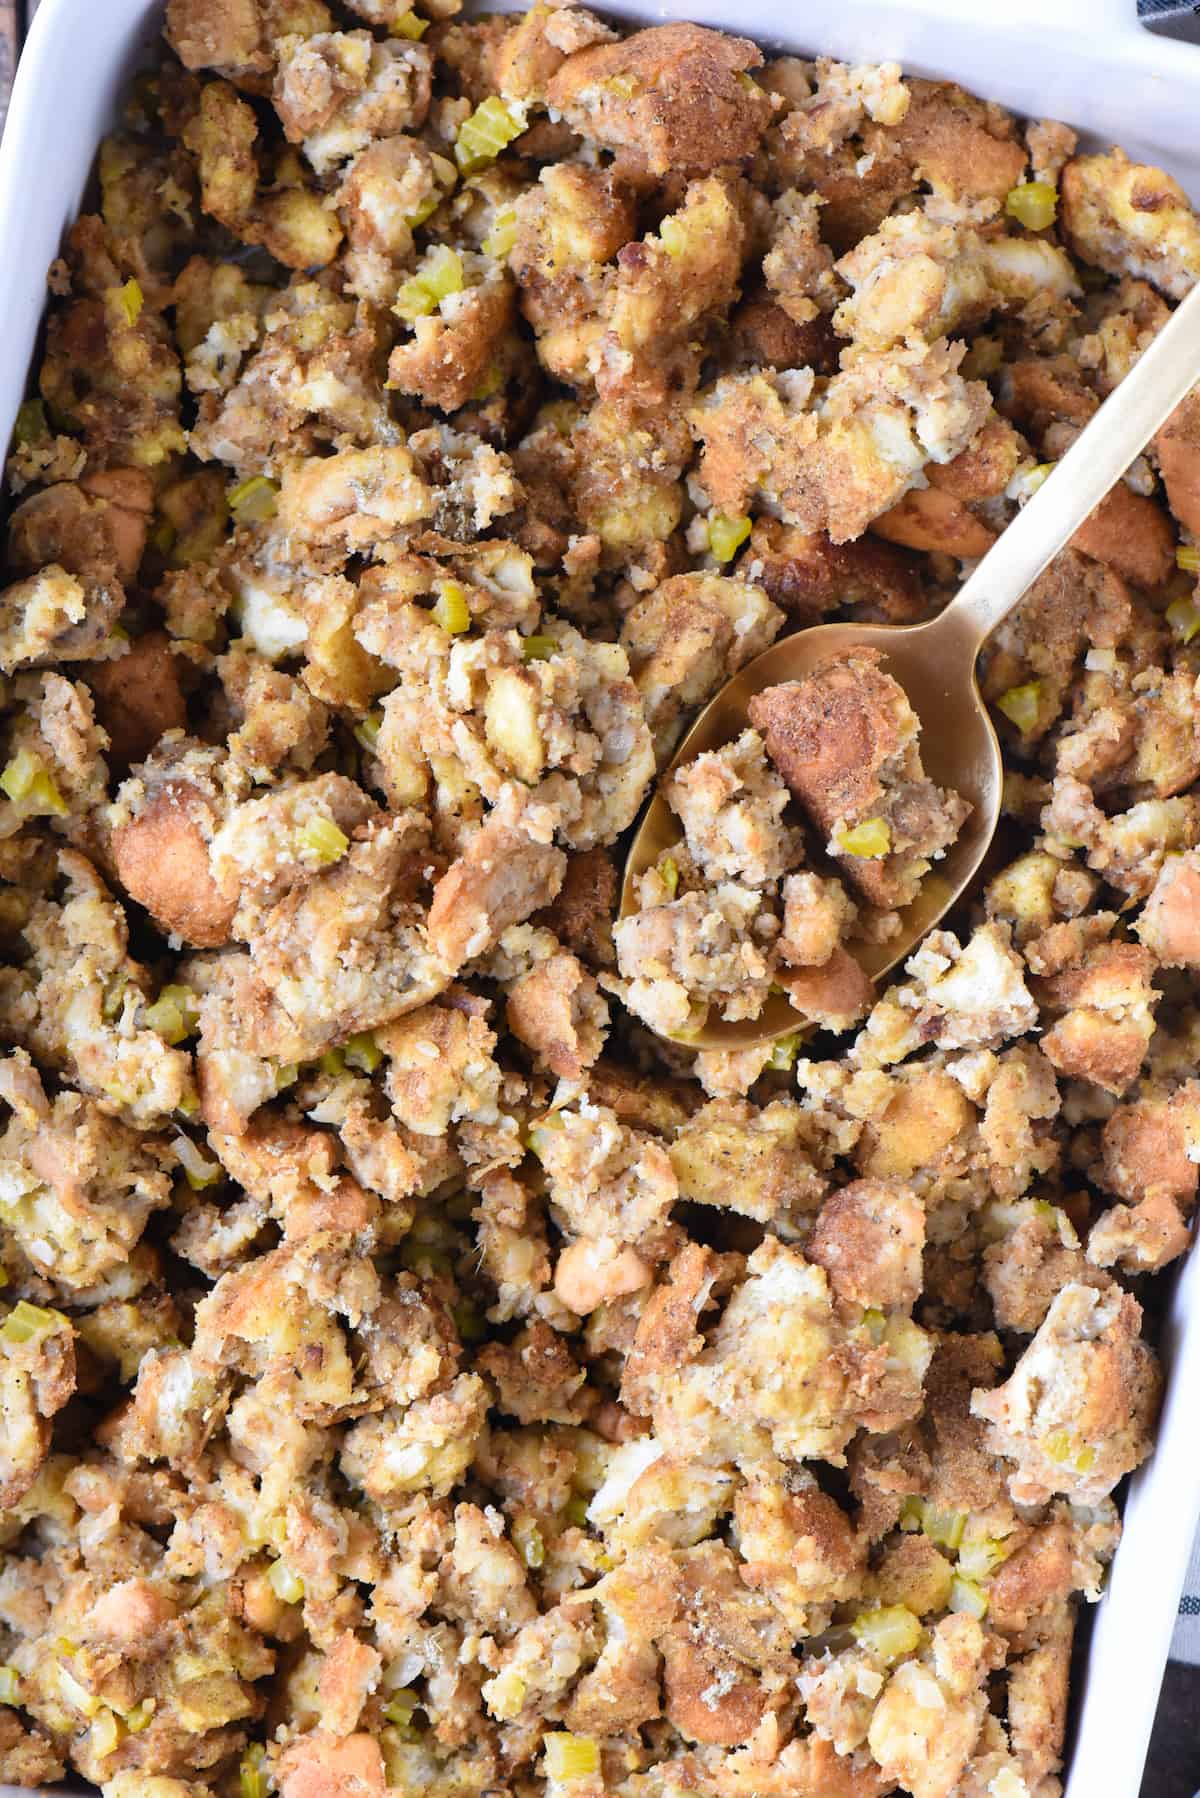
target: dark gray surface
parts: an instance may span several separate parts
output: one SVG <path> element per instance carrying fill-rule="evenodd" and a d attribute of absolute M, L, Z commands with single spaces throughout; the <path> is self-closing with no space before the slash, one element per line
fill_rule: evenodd
<path fill-rule="evenodd" d="M 1191 1798 L 1200 1791 L 1200 1668 L 1171 1661 L 1166 1669 L 1146 1770 L 1141 1789 L 1141 1798 Z"/>

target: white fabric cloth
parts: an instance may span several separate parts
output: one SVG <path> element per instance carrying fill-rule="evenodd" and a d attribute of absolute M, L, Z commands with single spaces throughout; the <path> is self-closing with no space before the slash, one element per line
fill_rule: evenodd
<path fill-rule="evenodd" d="M 1200 1665 L 1200 1532 L 1194 1543 L 1179 1609 L 1170 1652 L 1172 1659 Z"/>

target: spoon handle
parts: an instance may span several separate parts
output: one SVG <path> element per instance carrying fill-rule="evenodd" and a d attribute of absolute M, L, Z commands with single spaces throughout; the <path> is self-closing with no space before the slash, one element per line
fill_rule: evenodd
<path fill-rule="evenodd" d="M 1200 285 L 1181 302 L 1134 367 L 1105 402 L 1043 484 L 996 541 L 937 621 L 948 620 L 956 636 L 966 635 L 977 650 L 1096 507 L 1200 377 Z"/>

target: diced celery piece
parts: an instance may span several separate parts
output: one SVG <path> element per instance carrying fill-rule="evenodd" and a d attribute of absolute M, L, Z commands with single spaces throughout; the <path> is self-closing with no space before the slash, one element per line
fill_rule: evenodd
<path fill-rule="evenodd" d="M 371 754 L 377 753 L 378 738 L 383 722 L 383 713 L 381 709 L 376 709 L 359 721 L 354 730 L 355 738 L 363 749 Z"/>
<path fill-rule="evenodd" d="M 1009 190 L 1005 202 L 1005 212 L 1027 229 L 1037 232 L 1049 228 L 1055 221 L 1058 196 L 1056 187 L 1046 181 L 1022 182 Z"/>
<path fill-rule="evenodd" d="M 1042 1444 L 1043 1451 L 1049 1459 L 1060 1465 L 1069 1466 L 1072 1470 L 1086 1473 L 1095 1463 L 1095 1449 L 1065 1430 L 1059 1430 L 1046 1437 Z"/>
<path fill-rule="evenodd" d="M 96 1714 L 91 1730 L 91 1745 L 97 1756 L 103 1758 L 115 1751 L 122 1737 L 122 1728 L 118 1719 L 111 1709 L 103 1706 Z"/>
<path fill-rule="evenodd" d="M 566 1781 L 596 1776 L 600 1767 L 599 1743 L 595 1738 L 577 1735 L 562 1731 L 548 1732 L 544 1738 L 546 1772 L 550 1779 Z"/>
<path fill-rule="evenodd" d="M 525 1516 L 516 1518 L 512 1528 L 513 1541 L 518 1549 L 527 1568 L 534 1570 L 541 1568 L 545 1560 L 545 1544 L 540 1528 L 532 1518 Z"/>
<path fill-rule="evenodd" d="M 1056 1432 L 1046 1438 L 1041 1446 L 1050 1459 L 1075 1471 L 1085 1473 L 1090 1471 L 1095 1461 L 1095 1448 L 1064 1430 Z"/>
<path fill-rule="evenodd" d="M 910 1533 L 914 1533 L 923 1529 L 925 1509 L 925 1501 L 918 1496 L 910 1495 L 902 1503 L 898 1520 L 900 1528 Z"/>
<path fill-rule="evenodd" d="M 318 1066 L 321 1071 L 333 1077 L 338 1077 L 346 1073 L 346 1061 L 341 1049 L 334 1047 L 324 1052 L 318 1059 Z"/>
<path fill-rule="evenodd" d="M 988 1597 L 978 1585 L 971 1581 L 955 1576 L 951 1585 L 949 1608 L 956 1612 L 964 1612 L 981 1620 L 985 1615 L 988 1607 Z"/>
<path fill-rule="evenodd" d="M 956 1551 L 961 1543 L 967 1520 L 966 1513 L 954 1511 L 941 1511 L 926 1504 L 922 1524 L 923 1533 L 936 1545 Z"/>
<path fill-rule="evenodd" d="M 220 1181 L 223 1177 L 223 1168 L 219 1162 L 208 1160 L 190 1138 L 181 1133 L 172 1141 L 171 1146 L 178 1163 L 182 1167 L 189 1186 L 194 1190 L 202 1190 Z"/>
<path fill-rule="evenodd" d="M 505 259 L 510 253 L 516 240 L 517 230 L 517 215 L 514 207 L 508 206 L 502 208 L 497 212 L 488 235 L 484 239 L 482 248 L 486 254 L 499 260 Z"/>
<path fill-rule="evenodd" d="M 482 102 L 460 127 L 454 146 L 455 159 L 463 174 L 469 174 L 493 161 L 503 149 L 526 129 L 527 119 L 525 107 L 517 102 L 503 100 L 497 96 L 490 96 Z"/>
<path fill-rule="evenodd" d="M 6 766 L 0 776 L 0 787 L 14 803 L 21 803 L 28 797 L 39 772 L 44 768 L 41 758 L 23 748 Z"/>
<path fill-rule="evenodd" d="M 1054 462 L 1044 462 L 1034 466 L 1025 478 L 1024 486 L 1026 497 L 1032 496 L 1045 482 L 1053 471 Z"/>
<path fill-rule="evenodd" d="M 1167 608 L 1166 617 L 1172 629 L 1186 647 L 1200 631 L 1200 607 L 1195 598 L 1187 597 L 1173 601 Z"/>
<path fill-rule="evenodd" d="M 49 435 L 44 403 L 40 398 L 33 398 L 23 403 L 18 409 L 14 426 L 14 440 L 21 445 L 27 445 L 44 441 Z"/>
<path fill-rule="evenodd" d="M 658 867 L 659 876 L 670 898 L 674 899 L 678 889 L 679 879 L 679 871 L 677 863 L 672 856 L 666 855 L 660 861 Z"/>
<path fill-rule="evenodd" d="M 443 196 L 436 192 L 429 195 L 421 202 L 413 213 L 407 216 L 406 222 L 410 230 L 415 230 L 425 223 L 437 209 L 441 202 Z"/>
<path fill-rule="evenodd" d="M 81 1683 L 70 1670 L 60 1665 L 57 1670 L 59 1690 L 64 1701 L 73 1709 L 88 1717 L 94 1717 L 101 1707 L 101 1701 Z"/>
<path fill-rule="evenodd" d="M 512 1720 L 519 1714 L 525 1702 L 527 1687 L 525 1679 L 512 1667 L 501 1671 L 491 1683 L 488 1695 L 488 1707 L 494 1717 L 502 1721 Z"/>
<path fill-rule="evenodd" d="M 997 701 L 998 707 L 1023 734 L 1028 734 L 1036 727 L 1040 708 L 1041 682 L 1036 680 L 1008 689 Z"/>
<path fill-rule="evenodd" d="M 143 291 L 136 279 L 132 278 L 116 291 L 116 300 L 128 326 L 132 328 L 136 325 L 143 309 L 144 301 Z"/>
<path fill-rule="evenodd" d="M 331 818 L 317 816 L 308 820 L 299 831 L 300 845 L 322 865 L 332 865 L 342 859 L 349 847 L 349 839 Z"/>
<path fill-rule="evenodd" d="M 861 1612 L 850 1625 L 851 1632 L 859 1643 L 886 1661 L 894 1661 L 914 1652 L 921 1642 L 923 1631 L 919 1618 L 904 1605 L 892 1605 Z"/>
<path fill-rule="evenodd" d="M 274 1077 L 276 1095 L 296 1083 L 299 1077 L 299 1065 L 295 1063 L 281 1063 L 276 1064 Z"/>
<path fill-rule="evenodd" d="M 429 21 L 419 16 L 410 9 L 397 16 L 391 26 L 392 34 L 412 40 L 420 40 L 428 28 Z"/>
<path fill-rule="evenodd" d="M 241 526 L 264 523 L 275 515 L 279 484 L 268 477 L 259 475 L 252 477 L 232 488 L 227 495 L 229 508 L 237 524 Z"/>
<path fill-rule="evenodd" d="M 7 1665 L 0 1665 L 0 1704 L 15 1706 L 18 1702 L 20 1690 L 20 1675 L 14 1667 Z"/>
<path fill-rule="evenodd" d="M 463 290 L 465 280 L 461 256 L 447 246 L 438 245 L 426 256 L 416 273 L 400 286 L 393 309 L 397 316 L 410 324 L 434 311 L 442 299 Z"/>
<path fill-rule="evenodd" d="M 384 1717 L 397 1728 L 406 1729 L 410 1726 L 419 1702 L 418 1694 L 407 1688 L 400 1688 L 391 1695 L 383 1710 Z"/>
<path fill-rule="evenodd" d="M 958 1552 L 956 1570 L 963 1579 L 977 1585 L 991 1576 L 1007 1557 L 1009 1549 L 1002 1539 L 991 1537 L 982 1537 L 963 1541 Z"/>
<path fill-rule="evenodd" d="M 564 1509 L 564 1515 L 568 1523 L 583 1528 L 587 1523 L 587 1513 L 589 1501 L 585 1494 L 575 1494 L 568 1501 Z"/>
<path fill-rule="evenodd" d="M 343 1046 L 344 1059 L 348 1066 L 369 1075 L 374 1073 L 382 1063 L 383 1053 L 372 1033 L 366 1032 L 353 1035 Z"/>
<path fill-rule="evenodd" d="M 425 1278 L 442 1277 L 451 1278 L 455 1272 L 452 1257 L 443 1249 L 435 1248 L 414 1240 L 410 1237 L 401 1244 L 400 1259 L 403 1266 L 410 1271 L 419 1273 Z"/>
<path fill-rule="evenodd" d="M 262 1745 L 256 1743 L 248 1747 L 242 1757 L 239 1769 L 239 1786 L 241 1798 L 265 1798 L 269 1787 L 264 1769 L 265 1750 Z"/>
<path fill-rule="evenodd" d="M 486 1333 L 486 1321 L 476 1305 L 469 1300 L 463 1300 L 453 1307 L 452 1315 L 460 1340 L 467 1343 L 480 1341 Z"/>
<path fill-rule="evenodd" d="M 11 1309 L 0 1328 L 0 1340 L 15 1345 L 22 1345 L 35 1340 L 67 1324 L 67 1319 L 57 1311 L 36 1306 L 22 1299 Z"/>
<path fill-rule="evenodd" d="M 521 647 L 523 658 L 526 662 L 548 660 L 557 648 L 556 640 L 548 635 L 533 634 L 523 639 Z"/>
<path fill-rule="evenodd" d="M 452 635 L 464 634 L 470 629 L 471 617 L 465 588 L 458 581 L 444 580 L 438 583 L 437 596 L 431 615 L 444 631 Z"/>
<path fill-rule="evenodd" d="M 171 1045 L 177 1045 L 194 1033 L 198 1025 L 199 1017 L 195 993 L 188 987 L 181 985 L 168 985 L 162 989 L 157 1000 L 143 1012 L 143 1022 Z"/>
<path fill-rule="evenodd" d="M 838 833 L 834 839 L 834 846 L 837 852 L 865 859 L 878 859 L 888 855 L 891 847 L 891 834 L 887 822 L 882 818 L 876 817 L 864 821 L 856 826 Z"/>
<path fill-rule="evenodd" d="M 1200 546 L 1190 545 L 1179 545 L 1175 552 L 1175 559 L 1177 567 L 1189 573 L 1200 573 Z"/>
<path fill-rule="evenodd" d="M 42 758 L 24 747 L 9 762 L 0 775 L 0 788 L 27 816 L 66 816 L 69 810 Z"/>
<path fill-rule="evenodd" d="M 542 1159 L 548 1133 L 563 1129 L 562 1121 L 551 1111 L 533 1124 L 528 1131 L 528 1143 L 531 1150 L 538 1159 Z"/>
<path fill-rule="evenodd" d="M 503 373 L 500 367 L 493 363 L 488 367 L 475 388 L 471 391 L 470 398 L 474 403 L 481 403 L 492 397 L 503 385 Z"/>
<path fill-rule="evenodd" d="M 281 1601 L 288 1604 L 298 1603 L 304 1596 L 305 1589 L 303 1581 L 283 1560 L 277 1559 L 271 1565 L 267 1577 L 272 1590 Z"/>
<path fill-rule="evenodd" d="M 790 1072 L 795 1063 L 802 1038 L 798 1032 L 793 1032 L 774 1041 L 767 1066 L 772 1070 L 779 1072 Z"/>
<path fill-rule="evenodd" d="M 124 1722 L 129 1732 L 133 1734 L 141 1733 L 147 1728 L 153 1717 L 157 1706 L 155 1698 L 148 1698 L 138 1703 L 124 1715 Z"/>
<path fill-rule="evenodd" d="M 748 515 L 729 516 L 722 514 L 713 514 L 708 521 L 709 549 L 719 564 L 726 564 L 731 560 L 739 547 L 751 534 L 752 522 Z"/>
<path fill-rule="evenodd" d="M 658 234 L 660 242 L 667 253 L 673 260 L 681 256 L 686 248 L 688 235 L 686 228 L 675 215 L 669 215 L 662 220 Z"/>
<path fill-rule="evenodd" d="M 437 245 L 426 257 L 421 269 L 420 280 L 436 303 L 464 289 L 465 276 L 461 258 L 457 252 L 445 245 Z"/>

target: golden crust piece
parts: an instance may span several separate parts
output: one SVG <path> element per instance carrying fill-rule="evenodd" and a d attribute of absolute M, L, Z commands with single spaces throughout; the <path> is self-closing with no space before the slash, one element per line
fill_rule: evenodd
<path fill-rule="evenodd" d="M 1088 1233 L 1088 1259 L 1101 1267 L 1118 1266 L 1130 1272 L 1153 1271 L 1187 1251 L 1200 1170 L 1194 1157 L 1200 1134 L 1200 1089 L 1190 1079 L 1168 1097 L 1153 1092 L 1116 1108 L 1104 1126 L 1102 1186 L 1122 1201 L 1099 1216 Z"/>
<path fill-rule="evenodd" d="M 756 498 L 785 522 L 807 531 L 827 531 L 836 544 L 853 539 L 919 481 L 926 460 L 949 461 L 965 448 L 986 420 L 991 402 L 984 388 L 959 376 L 962 348 L 943 340 L 882 351 L 864 350 L 815 397 L 809 372 L 758 371 L 722 377 L 691 411 L 688 421 L 703 447 L 697 479 L 715 508 L 738 515 Z"/>
<path fill-rule="evenodd" d="M 917 744 L 917 720 L 896 681 L 882 672 L 877 652 L 865 650 L 830 658 L 803 681 L 764 690 L 753 697 L 748 708 L 752 724 L 763 731 L 771 759 L 824 834 L 847 875 L 872 903 L 886 907 L 905 904 L 913 897 L 930 860 L 943 852 L 955 838 L 968 808 L 957 795 L 941 791 L 925 778 Z M 886 825 L 883 841 L 863 854 L 845 848 L 840 839 L 870 820 Z"/>
<path fill-rule="evenodd" d="M 1074 548 L 1113 569 L 1120 576 L 1140 587 L 1155 588 L 1167 580 L 1174 565 L 1175 534 L 1164 509 L 1151 498 L 1132 492 L 1124 482 L 1117 484 L 1070 540 Z"/>
<path fill-rule="evenodd" d="M 1105 1293 L 1073 1282 L 1058 1292 L 1040 1328 L 1007 1382 L 989 1391 L 972 1393 L 971 1412 L 989 1425 L 989 1447 L 1016 1463 L 1008 1478 L 1009 1490 L 1017 1503 L 1043 1503 L 1056 1492 L 1086 1504 L 1105 1497 L 1120 1478 L 1148 1454 L 1162 1379 L 1154 1353 L 1140 1338 L 1141 1307 L 1115 1285 Z"/>
<path fill-rule="evenodd" d="M 807 1125 L 805 1114 L 791 1101 L 781 1098 L 760 1109 L 739 1100 L 715 1100 L 699 1109 L 680 1129 L 668 1151 L 682 1197 L 774 1224 L 783 1234 L 799 1233 L 819 1208 L 827 1185 L 806 1151 Z"/>
<path fill-rule="evenodd" d="M 186 725 L 186 704 L 180 681 L 179 664 L 165 632 L 148 631 L 131 642 L 125 655 L 94 663 L 85 671 L 88 683 L 95 697 L 98 720 L 109 738 L 109 761 L 118 769 L 146 760 L 166 732 L 183 730 Z"/>
<path fill-rule="evenodd" d="M 1141 277 L 1176 300 L 1185 297 L 1200 274 L 1200 232 L 1194 211 L 1183 189 L 1160 169 L 1131 162 L 1120 149 L 1072 159 L 1064 168 L 1061 181 L 1063 229 L 1073 249 L 1085 260 L 1116 275 Z"/>
<path fill-rule="evenodd" d="M 48 1454 L 51 1441 L 51 1419 L 66 1404 L 76 1387 L 75 1334 L 66 1316 L 51 1311 L 48 1326 L 24 1340 L 9 1330 L 0 1339 L 0 1384 L 5 1422 L 3 1445 L 0 1449 L 0 1505 L 7 1509 L 15 1505 L 32 1486 Z"/>
<path fill-rule="evenodd" d="M 1138 945 L 1118 942 L 1083 947 L 1077 959 L 1037 984 L 1038 1003 L 1057 1019 L 1042 1038 L 1042 1051 L 1060 1073 L 1093 1082 L 1118 1096 L 1136 1079 L 1154 1029 L 1153 1009 L 1159 997 L 1151 984 L 1154 962 L 1149 950 Z"/>
<path fill-rule="evenodd" d="M 1131 596 L 1123 580 L 1114 572 L 1070 549 L 1058 555 L 990 641 L 982 681 L 985 696 L 993 702 L 1013 687 L 1033 685 L 1035 708 L 1031 722 L 1020 727 L 1024 742 L 1042 737 L 1060 715 L 1078 660 L 1089 646 L 1108 648 L 1120 644 L 1132 625 Z"/>
<path fill-rule="evenodd" d="M 850 952 L 839 944 L 824 962 L 816 966 L 801 966 L 778 969 L 776 978 L 787 993 L 793 1007 L 802 1018 L 839 1033 L 860 1022 L 869 1010 L 875 996 L 874 984 Z"/>
<path fill-rule="evenodd" d="M 1026 157 L 1011 116 L 994 104 L 981 101 L 954 83 L 914 79 L 907 83 L 912 99 L 898 124 L 880 129 L 879 135 L 893 155 L 897 152 L 910 164 L 915 174 L 937 192 L 955 200 L 1001 199 L 1022 178 Z"/>
<path fill-rule="evenodd" d="M 373 1736 L 365 1733 L 349 1735 L 341 1738 L 319 1730 L 295 1740 L 281 1755 L 278 1766 L 279 1789 L 284 1798 L 381 1798 L 387 1788 L 381 1747 Z"/>
<path fill-rule="evenodd" d="M 618 884 L 617 869 L 610 853 L 601 847 L 574 854 L 568 861 L 562 885 L 556 897 L 539 918 L 568 948 L 592 967 L 611 966 L 614 959 L 611 930 Z"/>
<path fill-rule="evenodd" d="M 801 624 L 815 623 L 842 606 L 852 606 L 865 620 L 894 623 L 916 622 L 924 609 L 922 580 L 916 559 L 869 536 L 837 545 L 824 532 L 805 532 L 767 517 L 755 520 L 750 541 L 739 563 L 739 573 L 763 588 L 772 602 Z"/>
<path fill-rule="evenodd" d="M 608 1008 L 594 980 L 573 955 L 562 953 L 548 957 L 515 983 L 507 998 L 506 1017 L 512 1033 L 534 1051 L 536 1058 L 561 1079 L 580 1080 L 602 1050 L 609 1017 Z"/>
<path fill-rule="evenodd" d="M 682 713 L 704 702 L 720 683 L 771 643 L 782 622 L 782 613 L 755 587 L 717 575 L 691 574 L 670 577 L 631 609 L 622 627 L 622 641 L 661 763 L 676 739 Z"/>
<path fill-rule="evenodd" d="M 1139 938 L 1164 966 L 1200 969 L 1200 854 L 1190 851 L 1183 855 L 1169 856 L 1163 863 L 1136 926 Z"/>
<path fill-rule="evenodd" d="M 906 493 L 897 503 L 872 521 L 871 531 L 889 541 L 908 548 L 929 552 L 936 551 L 962 560 L 975 559 L 985 555 L 995 540 L 995 533 L 957 497 L 935 486 Z"/>
<path fill-rule="evenodd" d="M 553 901 L 562 883 L 567 858 L 552 845 L 538 841 L 521 826 L 522 804 L 514 788 L 509 788 L 483 828 L 472 838 L 465 853 L 447 870 L 435 887 L 428 918 L 428 937 L 436 954 L 451 972 L 457 972 L 466 962 L 486 952 L 509 925 L 520 922 Z"/>
<path fill-rule="evenodd" d="M 1193 391 L 1176 409 L 1153 441 L 1171 510 L 1178 522 L 1194 534 L 1200 533 L 1200 394 Z"/>
<path fill-rule="evenodd" d="M 113 829 L 113 855 L 118 877 L 127 892 L 147 909 L 164 930 L 199 948 L 216 947 L 228 941 L 237 899 L 222 897 L 211 869 L 209 846 L 220 819 L 219 801 L 203 775 L 208 772 L 202 763 L 197 763 L 198 778 L 189 778 L 188 755 L 177 753 L 183 744 L 176 743 L 159 764 L 149 763 L 121 789 L 117 801 L 127 815 Z"/>
<path fill-rule="evenodd" d="M 511 284 L 503 275 L 490 278 L 454 297 L 455 306 L 415 320 L 413 341 L 397 345 L 390 354 L 388 375 L 390 386 L 448 412 L 466 404 L 486 382 L 489 370 L 512 323 L 515 300 Z"/>
<path fill-rule="evenodd" d="M 547 100 L 584 136 L 658 176 L 677 171 L 703 173 L 723 165 L 744 163 L 753 155 L 772 113 L 771 99 L 745 73 L 762 65 L 762 53 L 750 41 L 681 22 L 646 29 L 616 43 L 595 45 L 570 55 L 547 84 Z"/>
<path fill-rule="evenodd" d="M 332 20 L 321 0 L 167 0 L 166 36 L 186 69 L 213 69 L 258 91 L 274 66 L 274 40 L 289 33 L 308 34 L 328 30 Z"/>
<path fill-rule="evenodd" d="M 915 1193 L 898 1183 L 858 1180 L 836 1191 L 821 1208 L 806 1246 L 807 1258 L 824 1267 L 836 1296 L 848 1303 L 881 1309 L 911 1309 L 920 1295 L 925 1228 L 924 1208 Z"/>
<path fill-rule="evenodd" d="M 124 602 L 123 589 L 115 579 L 78 578 L 56 563 L 51 563 L 34 576 L 17 581 L 0 592 L 0 671 L 5 673 L 55 662 L 88 660 L 104 650 Z"/>

